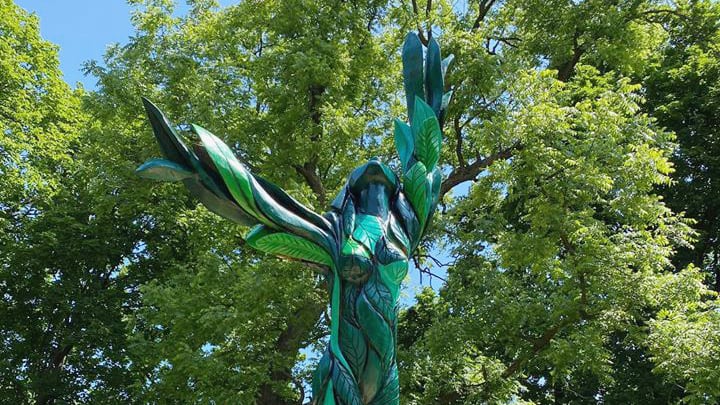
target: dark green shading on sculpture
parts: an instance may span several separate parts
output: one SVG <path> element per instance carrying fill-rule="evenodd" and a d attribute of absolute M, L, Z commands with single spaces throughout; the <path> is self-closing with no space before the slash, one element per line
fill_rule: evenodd
<path fill-rule="evenodd" d="M 245 239 L 256 249 L 282 257 L 324 266 L 331 298 L 331 341 L 313 376 L 313 404 L 383 405 L 399 403 L 399 386 L 396 355 L 399 286 L 408 272 L 408 259 L 417 247 L 437 205 L 441 182 L 441 175 L 438 165 L 442 142 L 441 121 L 451 93 L 444 93 L 444 76 L 452 56 L 442 60 L 438 43 L 430 38 L 425 56 L 418 36 L 411 32 L 406 38 L 402 52 L 404 83 L 410 125 L 396 118 L 394 131 L 395 141 L 403 172 L 401 179 L 386 165 L 375 159 L 354 170 L 344 188 L 332 203 L 330 212 L 320 215 L 306 208 L 278 187 L 249 171 L 235 156 L 229 147 L 208 131 L 196 125 L 190 127 L 200 140 L 187 147 L 180 135 L 156 106 L 143 99 L 155 135 L 166 158 L 150 160 L 137 169 L 138 175 L 157 180 L 180 181 L 210 210 L 241 225 L 254 226 Z"/>

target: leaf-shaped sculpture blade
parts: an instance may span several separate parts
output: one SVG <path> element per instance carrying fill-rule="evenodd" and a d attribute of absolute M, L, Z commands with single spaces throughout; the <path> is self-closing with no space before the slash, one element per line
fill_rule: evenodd
<path fill-rule="evenodd" d="M 402 51 L 402 57 L 404 84 L 409 121 L 412 122 L 414 103 L 415 97 L 424 97 L 424 87 L 423 83 L 424 79 L 423 70 L 423 55 L 422 44 L 416 33 L 411 32 L 406 36 Z"/>
<path fill-rule="evenodd" d="M 191 155 L 187 147 L 183 144 L 180 136 L 166 117 L 154 104 L 147 99 L 143 97 L 142 100 L 154 133 L 164 155 L 170 160 L 181 165 L 187 165 L 192 159 Z"/>
<path fill-rule="evenodd" d="M 328 266 L 332 266 L 332 259 L 328 253 L 321 247 L 301 237 L 287 233 L 274 231 L 263 225 L 259 225 L 246 235 L 246 240 L 250 246 L 267 253 L 292 259 L 307 261 Z"/>
<path fill-rule="evenodd" d="M 352 238 L 361 243 L 371 252 L 375 252 L 375 247 L 383 233 L 383 228 L 379 216 L 360 214 L 356 216 L 355 224 L 355 228 L 352 235 Z"/>
<path fill-rule="evenodd" d="M 193 124 L 191 127 L 201 140 L 203 146 L 217 168 L 225 184 L 232 195 L 241 207 L 250 213 L 254 213 L 258 212 L 252 193 L 250 182 L 251 175 L 247 170 L 237 159 L 232 151 L 220 140 L 211 133 L 198 125 Z M 258 218 L 264 223 L 268 222 L 265 218 Z"/>
<path fill-rule="evenodd" d="M 180 181 L 194 176 L 193 172 L 184 166 L 169 160 L 161 159 L 151 159 L 136 169 L 136 173 L 141 177 L 155 180 L 166 181 Z"/>
<path fill-rule="evenodd" d="M 427 173 L 425 166 L 422 162 L 418 162 L 405 174 L 404 181 L 405 190 L 419 220 L 421 230 L 424 229 L 425 222 L 427 218 L 428 211 L 427 198 L 428 194 L 427 190 L 428 186 L 426 179 Z"/>
<path fill-rule="evenodd" d="M 407 171 L 413 163 L 413 154 L 415 149 L 413 136 L 411 128 L 403 122 L 395 118 L 394 123 L 394 136 L 396 148 L 402 164 L 404 171 Z"/>
<path fill-rule="evenodd" d="M 412 131 L 414 138 L 416 159 L 424 163 L 428 171 L 432 170 L 438 162 L 442 140 L 442 135 L 439 123 L 432 109 L 423 101 L 416 97 L 415 116 L 415 120 L 412 126 Z"/>
<path fill-rule="evenodd" d="M 439 45 L 435 39 L 431 37 L 428 42 L 428 45 L 426 58 L 425 83 L 426 100 L 438 117 L 440 114 L 440 110 L 444 88 L 442 66 L 442 62 Z"/>

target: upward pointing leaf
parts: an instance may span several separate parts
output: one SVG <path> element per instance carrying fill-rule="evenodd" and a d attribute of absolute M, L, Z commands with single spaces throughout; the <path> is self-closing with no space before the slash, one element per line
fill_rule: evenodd
<path fill-rule="evenodd" d="M 425 165 L 421 162 L 417 162 L 405 175 L 404 181 L 403 183 L 409 199 L 417 215 L 420 225 L 420 229 L 423 229 L 427 218 L 428 210 L 428 199 L 427 197 L 430 191 L 426 180 L 427 172 Z"/>
<path fill-rule="evenodd" d="M 404 84 L 409 119 L 411 122 L 414 112 L 414 101 L 416 97 L 424 98 L 423 73 L 423 51 L 421 42 L 416 33 L 412 32 L 406 36 L 402 51 L 402 57 Z"/>
<path fill-rule="evenodd" d="M 425 80 L 426 101 L 431 107 L 437 116 L 439 116 L 444 89 L 442 67 L 442 63 L 439 44 L 432 36 L 429 40 L 426 59 Z"/>
<path fill-rule="evenodd" d="M 414 138 L 415 148 L 415 154 L 419 161 L 423 162 L 428 170 L 432 170 L 438 163 L 442 140 L 442 135 L 438 121 L 433 111 L 426 103 L 419 99 L 416 99 L 415 115 L 412 130 Z"/>
<path fill-rule="evenodd" d="M 414 152 L 414 142 L 412 132 L 410 127 L 402 121 L 395 119 L 394 122 L 395 126 L 394 130 L 395 144 L 404 171 L 408 171 Z"/>

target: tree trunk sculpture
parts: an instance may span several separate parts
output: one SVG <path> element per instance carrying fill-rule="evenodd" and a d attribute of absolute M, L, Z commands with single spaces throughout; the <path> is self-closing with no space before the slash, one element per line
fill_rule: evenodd
<path fill-rule="evenodd" d="M 410 125 L 396 119 L 394 133 L 396 146 L 403 171 L 401 179 L 387 166 L 375 158 L 353 171 L 346 185 L 332 203 L 330 211 L 320 215 L 306 208 L 278 187 L 249 171 L 235 156 L 229 147 L 205 129 L 192 124 L 192 132 L 200 139 L 190 149 L 160 110 L 147 100 L 143 99 L 155 136 L 166 159 L 152 159 L 136 169 L 139 175 L 156 180 L 180 181 L 210 210 L 238 224 L 255 227 L 245 236 L 248 244 L 259 250 L 290 259 L 314 263 L 327 269 L 326 278 L 331 298 L 331 328 L 330 343 L 313 376 L 313 404 L 386 405 L 399 404 L 399 386 L 396 355 L 396 345 L 399 289 L 408 269 L 408 259 L 417 247 L 436 207 L 441 184 L 441 175 L 438 165 L 442 139 L 441 121 L 451 93 L 444 93 L 444 75 L 452 57 L 441 59 L 439 44 L 431 38 L 424 58 L 422 44 L 416 34 L 410 33 L 406 38 L 402 53 L 404 84 Z"/>

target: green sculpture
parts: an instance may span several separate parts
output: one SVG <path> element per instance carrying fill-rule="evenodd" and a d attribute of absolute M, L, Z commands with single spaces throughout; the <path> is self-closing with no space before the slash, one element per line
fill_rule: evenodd
<path fill-rule="evenodd" d="M 331 330 L 330 343 L 313 377 L 313 404 L 383 405 L 399 403 L 399 386 L 396 356 L 396 344 L 399 289 L 408 269 L 408 259 L 416 248 L 435 210 L 441 185 L 441 175 L 438 165 L 442 139 L 441 121 L 451 93 L 444 93 L 444 74 L 453 56 L 441 60 L 439 44 L 431 38 L 424 58 L 422 45 L 417 35 L 411 32 L 406 38 L 402 53 L 404 82 L 410 125 L 395 119 L 395 141 L 403 172 L 402 180 L 387 166 L 375 158 L 355 170 L 327 213 L 319 215 L 305 207 L 276 186 L 249 171 L 235 156 L 230 148 L 205 129 L 192 124 L 192 130 L 200 140 L 190 149 L 159 109 L 147 100 L 143 99 L 155 135 L 166 158 L 150 160 L 137 169 L 138 175 L 157 180 L 180 181 L 210 210 L 241 225 L 254 226 L 246 237 L 248 244 L 259 250 L 279 256 L 324 266 L 331 299 Z"/>

